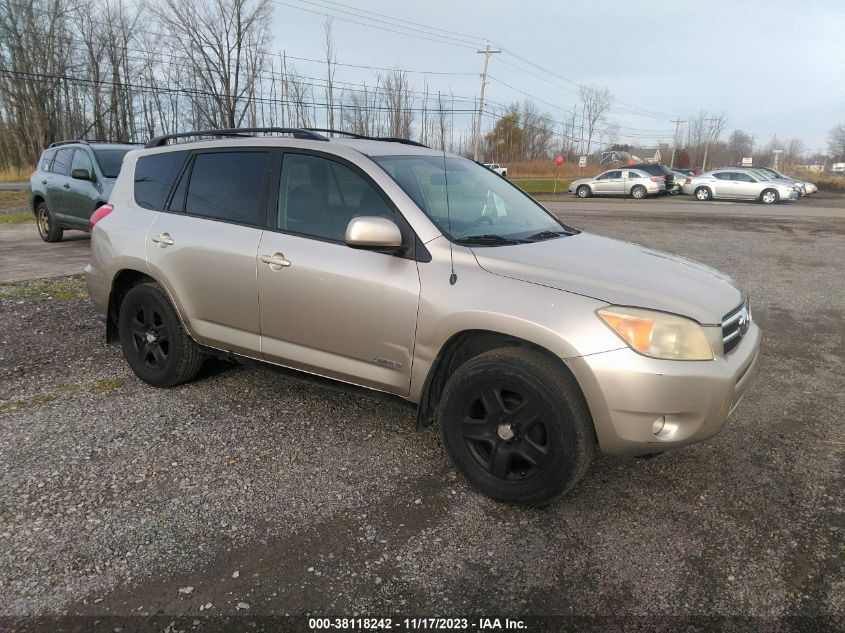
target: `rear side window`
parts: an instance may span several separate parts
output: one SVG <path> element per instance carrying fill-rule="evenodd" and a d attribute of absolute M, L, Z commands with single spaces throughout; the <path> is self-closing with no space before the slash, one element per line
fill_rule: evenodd
<path fill-rule="evenodd" d="M 155 210 L 163 210 L 170 190 L 188 153 L 184 151 L 178 151 L 139 157 L 135 166 L 134 189 L 135 200 L 138 205 L 145 208 Z"/>
<path fill-rule="evenodd" d="M 51 170 L 54 173 L 61 175 L 68 175 L 70 172 L 70 167 L 74 150 L 75 149 L 72 148 L 68 149 L 60 149 L 57 153 L 52 165 Z"/>
<path fill-rule="evenodd" d="M 199 153 L 195 155 L 185 202 L 185 213 L 215 219 L 251 225 L 263 225 L 265 217 L 265 205 L 261 195 L 261 188 L 268 155 L 267 151 L 232 151 L 215 153 Z"/>
<path fill-rule="evenodd" d="M 56 152 L 55 150 L 48 150 L 43 153 L 40 161 L 39 168 L 42 171 L 49 172 L 51 163 Z"/>

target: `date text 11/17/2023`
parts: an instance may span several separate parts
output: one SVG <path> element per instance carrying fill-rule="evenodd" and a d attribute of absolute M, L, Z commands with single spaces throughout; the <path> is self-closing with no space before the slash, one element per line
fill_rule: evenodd
<path fill-rule="evenodd" d="M 309 618 L 308 624 L 311 631 L 324 630 L 422 630 L 435 631 L 458 630 L 483 630 L 487 631 L 510 630 L 528 630 L 525 622 L 519 619 L 501 618 L 448 618 L 440 617 L 388 618 L 366 617 L 353 617 L 351 618 Z"/>

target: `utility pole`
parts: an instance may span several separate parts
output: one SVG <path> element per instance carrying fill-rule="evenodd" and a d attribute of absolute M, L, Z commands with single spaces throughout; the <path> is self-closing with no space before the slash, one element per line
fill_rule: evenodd
<path fill-rule="evenodd" d="M 712 127 L 712 122 L 716 120 L 716 118 L 707 118 L 703 120 L 708 123 L 707 132 L 705 139 L 705 149 L 704 156 L 702 164 L 702 172 L 706 171 L 706 164 L 708 153 L 710 139 Z"/>
<path fill-rule="evenodd" d="M 481 129 L 481 122 L 484 104 L 484 97 L 487 80 L 488 67 L 491 54 L 501 53 L 500 49 L 492 50 L 488 41 L 484 50 L 478 50 L 477 53 L 485 55 L 481 84 L 477 118 L 475 126 L 472 157 L 474 161 L 478 161 L 478 153 Z"/>
<path fill-rule="evenodd" d="M 679 135 L 679 128 L 680 124 L 685 122 L 685 120 L 671 120 L 670 123 L 675 123 L 675 131 L 673 147 L 670 163 L 670 169 L 674 167 L 674 163 L 676 151 Z"/>

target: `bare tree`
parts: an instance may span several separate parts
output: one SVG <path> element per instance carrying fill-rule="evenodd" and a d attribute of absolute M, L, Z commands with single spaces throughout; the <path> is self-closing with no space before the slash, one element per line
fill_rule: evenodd
<path fill-rule="evenodd" d="M 845 160 L 845 124 L 839 124 L 830 130 L 828 137 L 828 148 L 834 159 Z"/>
<path fill-rule="evenodd" d="M 594 85 L 583 85 L 579 87 L 579 94 L 583 110 L 583 116 L 586 128 L 587 136 L 587 145 L 585 153 L 589 155 L 592 139 L 597 125 L 602 119 L 609 109 L 613 102 L 613 98 L 608 89 L 599 87 Z"/>
<path fill-rule="evenodd" d="M 395 68 L 379 78 L 379 87 L 382 94 L 387 115 L 387 134 L 392 137 L 399 138 L 410 138 L 412 129 L 413 118 L 412 103 L 413 99 L 407 72 Z"/>
<path fill-rule="evenodd" d="M 740 164 L 742 158 L 751 155 L 752 145 L 750 136 L 742 130 L 736 128 L 731 134 L 728 140 L 728 149 L 730 156 L 730 160 L 735 164 Z"/>
<path fill-rule="evenodd" d="M 238 127 L 247 115 L 256 96 L 257 77 L 265 67 L 270 39 L 270 0 L 162 0 L 161 4 L 152 6 L 167 37 L 168 44 L 181 53 L 190 74 L 190 91 L 186 91 L 197 116 L 203 123 L 215 127 Z"/>

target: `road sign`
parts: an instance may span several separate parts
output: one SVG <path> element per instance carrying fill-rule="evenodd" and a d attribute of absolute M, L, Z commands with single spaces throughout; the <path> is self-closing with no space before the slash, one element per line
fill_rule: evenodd
<path fill-rule="evenodd" d="M 579 157 L 579 167 L 585 167 L 587 162 L 587 156 L 583 155 Z"/>
<path fill-rule="evenodd" d="M 562 156 L 558 155 L 555 160 L 555 163 L 558 167 L 562 165 L 565 161 L 565 160 Z"/>
<path fill-rule="evenodd" d="M 743 167 L 751 167 L 753 163 L 753 157 L 743 157 L 742 159 L 742 163 L 741 163 Z"/>

